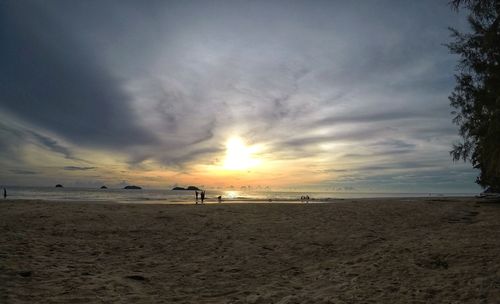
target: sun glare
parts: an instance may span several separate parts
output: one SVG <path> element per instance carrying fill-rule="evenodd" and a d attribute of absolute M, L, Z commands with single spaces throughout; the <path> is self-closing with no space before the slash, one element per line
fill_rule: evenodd
<path fill-rule="evenodd" d="M 226 146 L 226 157 L 224 163 L 224 168 L 230 170 L 244 170 L 259 165 L 260 161 L 252 156 L 256 149 L 253 147 L 249 147 L 245 145 L 243 141 L 240 138 L 234 137 L 227 141 Z"/>

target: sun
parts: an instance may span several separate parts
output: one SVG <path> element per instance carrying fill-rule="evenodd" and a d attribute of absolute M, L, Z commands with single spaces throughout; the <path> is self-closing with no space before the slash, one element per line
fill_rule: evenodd
<path fill-rule="evenodd" d="M 228 170 L 243 170 L 248 169 L 257 165 L 261 162 L 260 161 L 252 156 L 256 151 L 256 147 L 247 147 L 244 143 L 240 138 L 236 137 L 232 137 L 227 141 L 226 146 L 226 156 L 224 162 L 224 168 Z"/>

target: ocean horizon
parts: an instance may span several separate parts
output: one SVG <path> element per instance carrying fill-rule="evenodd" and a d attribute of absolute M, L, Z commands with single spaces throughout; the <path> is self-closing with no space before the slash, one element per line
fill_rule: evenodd
<path fill-rule="evenodd" d="M 111 201 L 123 203 L 147 203 L 170 204 L 187 204 L 195 202 L 195 191 L 187 190 L 143 189 L 130 190 L 117 188 L 102 189 L 79 187 L 66 187 L 62 188 L 48 187 L 37 187 L 9 186 L 7 189 L 9 199 L 22 199 L 39 200 L 62 201 Z M 232 190 L 208 189 L 206 192 L 206 202 L 216 202 L 219 195 L 225 202 L 264 201 L 285 202 L 296 201 L 300 201 L 301 196 L 308 195 L 313 202 L 326 202 L 338 199 L 377 198 L 432 197 L 464 197 L 477 195 L 479 193 L 463 193 L 445 192 L 441 193 L 431 192 L 358 192 L 318 191 L 295 191 L 251 190 Z"/>

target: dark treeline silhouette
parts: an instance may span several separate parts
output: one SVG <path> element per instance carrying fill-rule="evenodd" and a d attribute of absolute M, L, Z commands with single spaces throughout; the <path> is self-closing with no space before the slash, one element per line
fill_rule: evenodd
<path fill-rule="evenodd" d="M 449 3 L 456 10 L 465 9 L 470 12 L 468 19 L 471 29 L 471 33 L 461 33 L 450 27 L 454 41 L 447 45 L 451 52 L 461 56 L 457 67 L 456 86 L 449 98 L 452 106 L 456 110 L 451 113 L 455 115 L 453 122 L 458 125 L 462 141 L 454 145 L 450 153 L 454 160 L 470 161 L 474 168 L 480 169 L 480 173 L 476 182 L 483 187 L 488 187 L 496 192 L 500 192 L 500 19 L 500 0 L 454 0 Z"/>

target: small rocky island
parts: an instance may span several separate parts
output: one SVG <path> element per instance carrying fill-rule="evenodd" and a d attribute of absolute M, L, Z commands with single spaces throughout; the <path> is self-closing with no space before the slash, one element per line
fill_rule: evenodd
<path fill-rule="evenodd" d="M 107 186 L 104 185 L 99 188 L 101 189 L 108 189 Z"/>
<path fill-rule="evenodd" d="M 133 185 L 127 185 L 129 186 L 125 186 L 124 189 L 142 189 L 141 187 Z"/>
<path fill-rule="evenodd" d="M 56 188 L 63 188 L 63 185 L 59 184 L 55 185 Z"/>
<path fill-rule="evenodd" d="M 193 186 L 188 186 L 187 188 L 179 187 L 175 187 L 171 190 L 185 190 L 196 191 L 200 191 L 202 190 L 197 187 Z"/>

